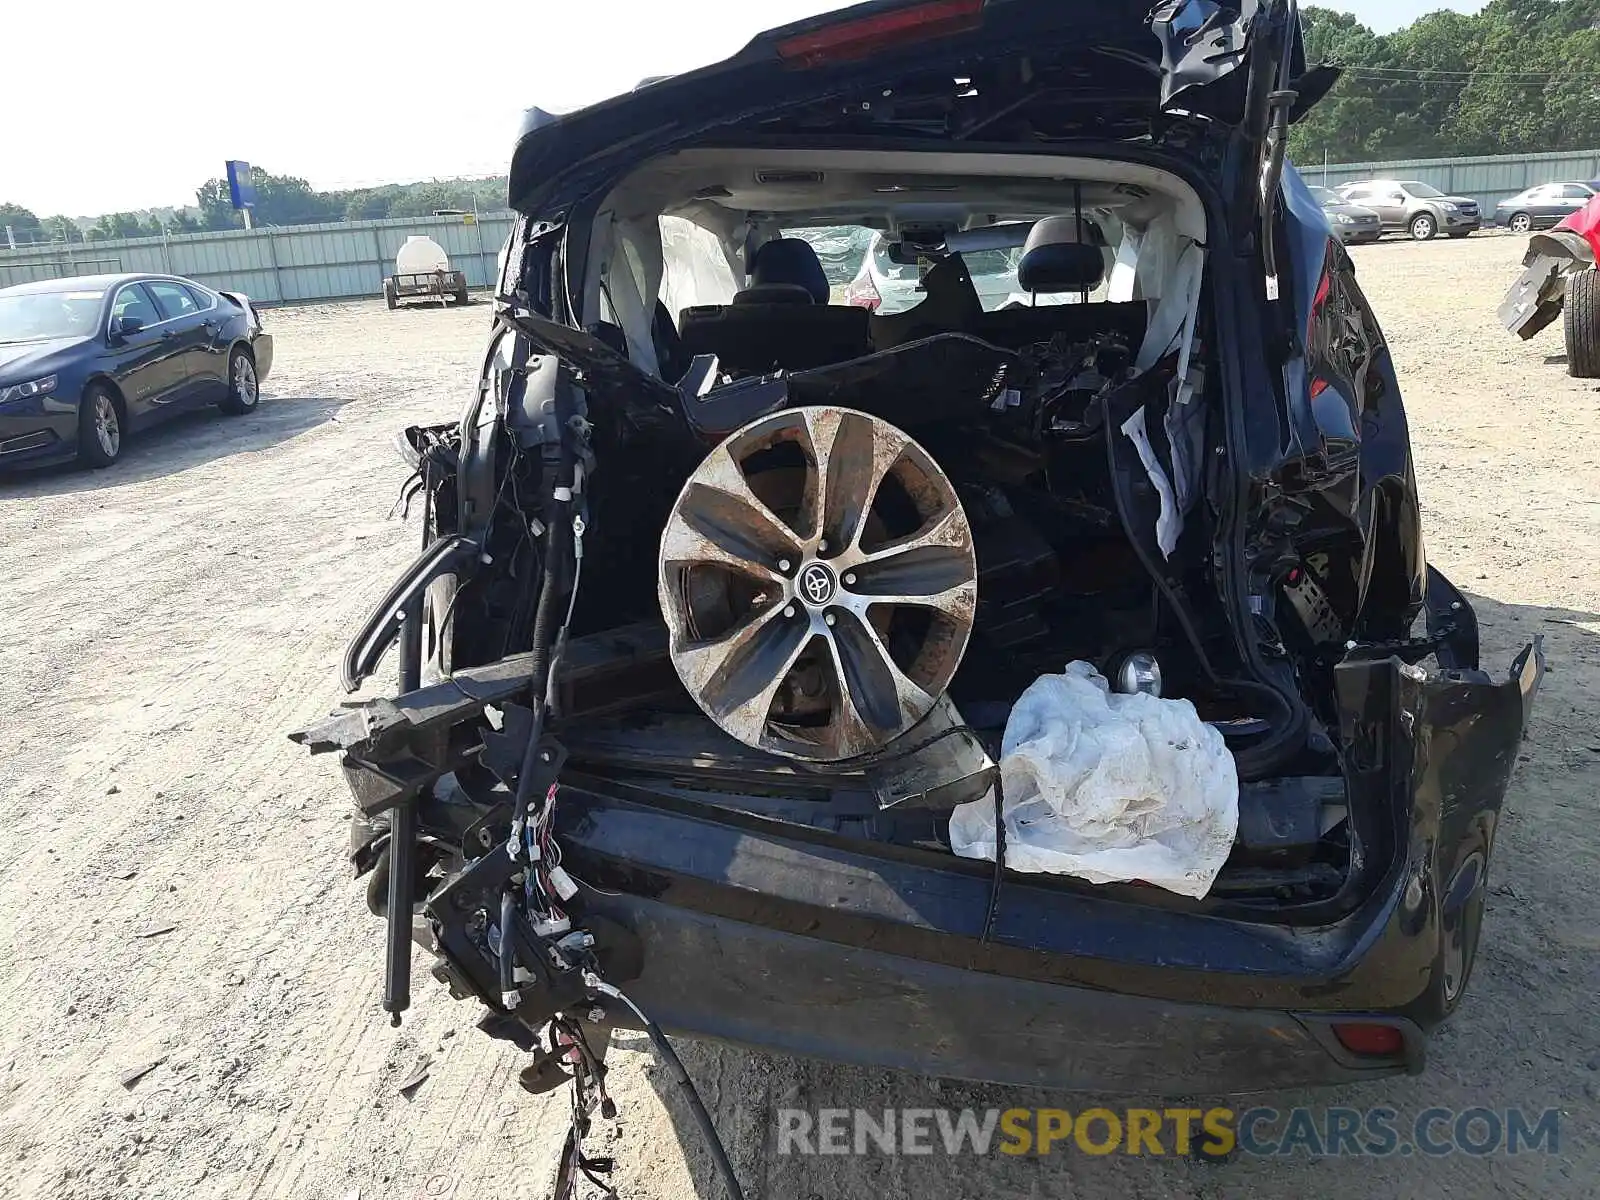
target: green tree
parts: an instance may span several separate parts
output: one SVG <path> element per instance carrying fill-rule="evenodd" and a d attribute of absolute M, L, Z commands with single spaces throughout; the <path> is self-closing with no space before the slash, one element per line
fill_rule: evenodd
<path fill-rule="evenodd" d="M 84 233 L 75 221 L 64 215 L 57 215 L 45 219 L 41 224 L 41 232 L 45 240 L 56 242 L 83 243 L 86 239 Z"/>
<path fill-rule="evenodd" d="M 4 244 L 3 229 L 10 226 L 13 236 L 19 243 L 39 241 L 43 239 L 40 220 L 32 211 L 13 203 L 0 203 L 0 245 Z"/>
<path fill-rule="evenodd" d="M 1600 142 L 1600 0 L 1492 0 L 1476 15 L 1436 11 L 1391 34 L 1378 36 L 1347 14 L 1311 7 L 1303 10 L 1308 60 L 1339 63 L 1346 71 L 1329 95 L 1292 130 L 1290 156 L 1310 166 L 1326 156 L 1336 161 L 1587 149 Z"/>
<path fill-rule="evenodd" d="M 92 240 L 102 240 L 148 236 L 150 231 L 137 214 L 124 212 L 101 215 L 89 235 Z"/>

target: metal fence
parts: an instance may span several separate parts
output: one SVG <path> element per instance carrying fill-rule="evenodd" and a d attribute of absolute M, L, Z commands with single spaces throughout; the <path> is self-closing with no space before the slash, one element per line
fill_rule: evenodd
<path fill-rule="evenodd" d="M 1495 204 L 1536 184 L 1564 180 L 1585 181 L 1600 178 L 1600 149 L 1539 155 L 1508 155 L 1467 158 L 1438 158 L 1338 164 L 1296 164 L 1306 182 L 1331 186 L 1367 179 L 1415 180 L 1427 183 L 1448 194 L 1476 198 L 1487 217 L 1492 217 Z"/>
<path fill-rule="evenodd" d="M 395 271 L 395 256 L 409 235 L 428 235 L 445 249 L 453 268 L 464 271 L 470 288 L 494 284 L 499 253 L 510 232 L 515 214 L 493 212 L 468 223 L 461 216 L 394 219 L 110 240 L 0 250 L 0 287 L 43 279 L 123 272 L 171 273 L 193 279 L 215 288 L 239 291 L 264 304 L 380 295 L 384 278 Z"/>
<path fill-rule="evenodd" d="M 468 224 L 460 217 L 409 218 L 191 234 L 0 250 L 0 286 L 51 278 L 122 272 L 160 272 L 185 276 L 217 288 L 240 291 L 265 304 L 381 295 L 383 280 L 393 271 L 396 253 L 409 235 L 424 234 L 438 242 L 474 288 L 494 283 L 499 250 L 509 235 L 515 215 L 491 212 Z M 1447 193 L 1475 197 L 1489 216 L 1498 201 L 1538 182 L 1600 178 L 1600 150 L 1564 153 L 1332 164 L 1298 164 L 1308 182 L 1330 185 L 1370 178 L 1421 180 Z"/>

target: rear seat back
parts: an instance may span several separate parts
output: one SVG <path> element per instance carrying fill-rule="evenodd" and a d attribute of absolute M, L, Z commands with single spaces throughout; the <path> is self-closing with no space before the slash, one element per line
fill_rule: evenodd
<path fill-rule="evenodd" d="M 1047 341 L 1060 332 L 1075 341 L 1084 341 L 1101 332 L 1117 332 L 1124 335 L 1131 349 L 1137 349 L 1143 337 L 1148 320 L 1147 303 L 1139 300 L 1124 302 L 1098 302 L 1054 304 L 1031 307 L 1007 308 L 983 314 L 975 331 L 976 335 L 989 342 L 1012 349 Z"/>
<path fill-rule="evenodd" d="M 678 329 L 683 356 L 715 354 L 723 368 L 747 375 L 779 369 L 801 370 L 859 357 L 870 351 L 869 312 L 863 308 L 829 305 L 830 287 L 816 251 L 803 239 L 783 238 L 762 245 L 751 262 L 751 285 L 726 306 L 699 306 L 683 310 Z"/>
<path fill-rule="evenodd" d="M 980 315 L 975 332 L 984 339 L 1013 349 L 1064 334 L 1075 340 L 1086 340 L 1099 332 L 1122 332 L 1136 348 L 1147 324 L 1146 304 L 1142 301 L 1122 303 L 1089 302 L 1086 295 L 1103 283 L 1106 267 L 1105 252 L 1086 238 L 1086 227 L 1075 217 L 1058 216 L 1038 220 L 1030 231 L 1016 269 L 1020 288 L 1032 294 L 1083 294 L 1083 302 L 1008 308 Z"/>

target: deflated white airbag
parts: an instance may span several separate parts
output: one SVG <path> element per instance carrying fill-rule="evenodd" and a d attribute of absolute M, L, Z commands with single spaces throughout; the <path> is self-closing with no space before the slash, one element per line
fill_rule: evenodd
<path fill-rule="evenodd" d="M 1004 795 L 1005 865 L 1012 870 L 1067 874 L 1095 883 L 1141 880 L 1193 898 L 1206 895 L 1230 852 L 1238 824 L 1238 782 L 1233 760 L 1219 732 L 1200 720 L 1190 701 L 1114 693 L 1090 663 L 1072 662 L 1061 675 L 1040 676 L 1021 696 L 1007 720 L 999 766 Z M 994 795 L 955 807 L 950 820 L 951 845 L 959 856 L 993 860 L 995 853 Z"/>

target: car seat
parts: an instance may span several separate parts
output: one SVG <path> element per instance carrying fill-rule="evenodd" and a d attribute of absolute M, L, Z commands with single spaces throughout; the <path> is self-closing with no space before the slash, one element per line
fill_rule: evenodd
<path fill-rule="evenodd" d="M 687 357 L 714 353 L 724 369 L 741 374 L 756 374 L 780 369 L 801 370 L 859 357 L 870 351 L 868 310 L 828 304 L 830 289 L 822 264 L 811 244 L 799 238 L 781 238 L 762 245 L 751 259 L 750 284 L 727 305 L 698 306 L 684 309 L 679 322 L 680 355 Z"/>

